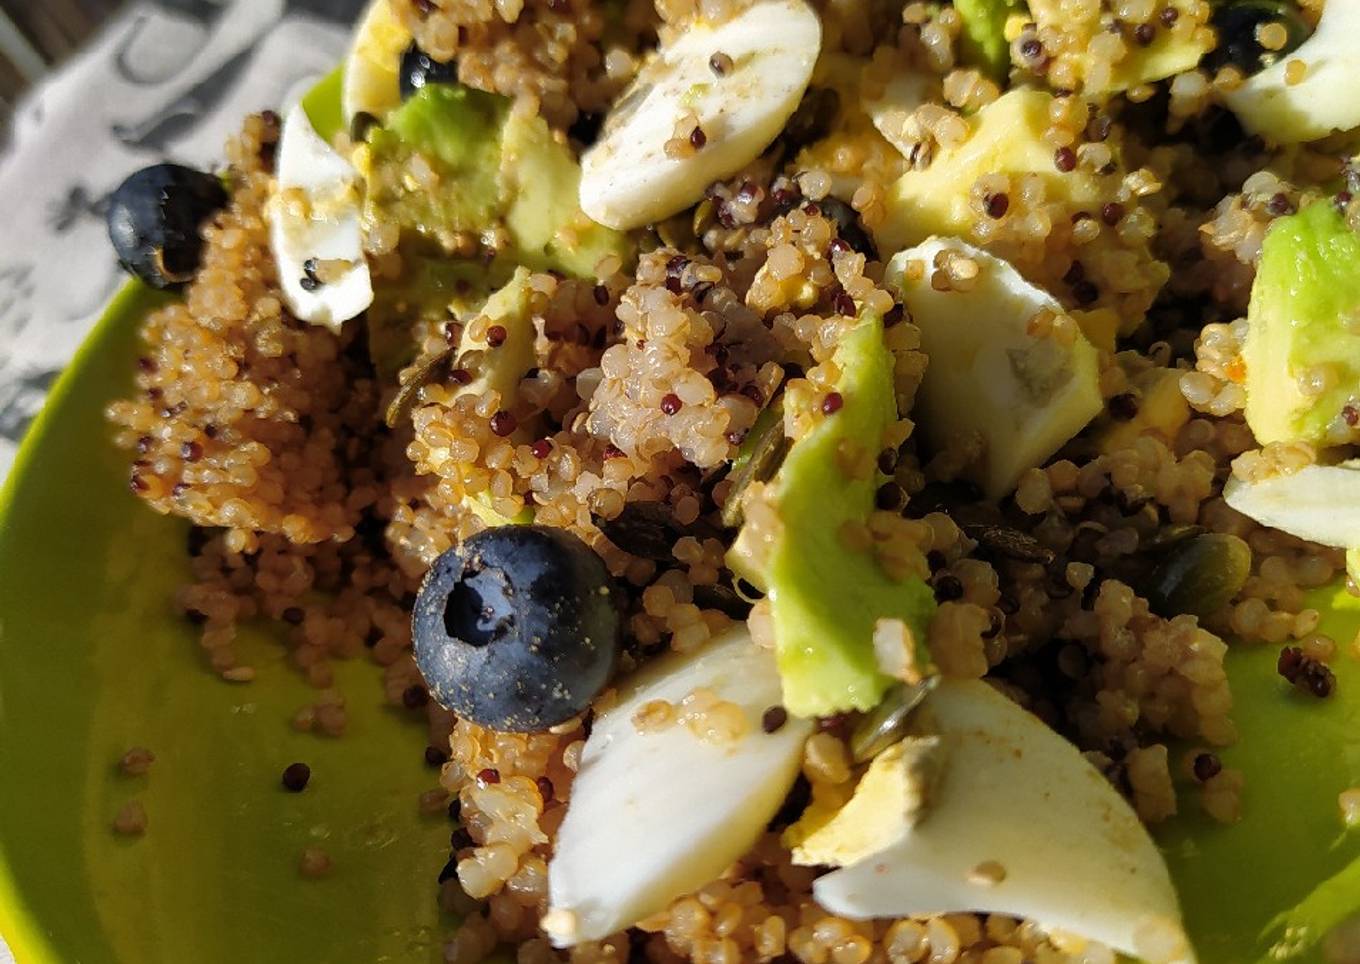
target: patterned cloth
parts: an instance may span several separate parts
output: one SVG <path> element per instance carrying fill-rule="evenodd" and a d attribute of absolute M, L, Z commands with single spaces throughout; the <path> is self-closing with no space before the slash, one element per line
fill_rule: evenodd
<path fill-rule="evenodd" d="M 0 480 L 7 473 L 21 436 L 42 404 L 48 388 L 72 356 L 123 279 L 105 233 L 103 213 L 109 193 L 132 171 L 166 158 L 200 168 L 219 165 L 225 142 L 250 111 L 285 105 L 340 61 L 350 25 L 364 0 L 161 0 L 133 4 L 83 53 L 33 93 L 17 112 L 11 142 L 0 161 L 0 402 Z M 1 938 L 0 964 L 15 964 Z"/>
<path fill-rule="evenodd" d="M 12 141 L 0 164 L 0 370 L 0 480 L 7 473 L 20 438 L 43 402 L 47 389 L 75 351 L 123 279 L 105 235 L 103 214 L 108 195 L 129 172 L 164 159 L 209 168 L 221 163 L 224 143 L 250 111 L 283 106 L 339 61 L 350 25 L 364 0 L 159 0 L 133 4 L 83 53 L 32 94 L 16 114 Z"/>

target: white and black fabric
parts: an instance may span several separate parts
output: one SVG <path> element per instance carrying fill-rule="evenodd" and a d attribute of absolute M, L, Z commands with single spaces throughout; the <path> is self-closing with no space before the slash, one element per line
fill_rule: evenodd
<path fill-rule="evenodd" d="M 0 480 L 6 474 L 23 433 L 42 404 L 46 393 L 123 279 L 105 235 L 103 211 L 108 194 L 133 170 L 165 159 L 200 167 L 220 165 L 225 141 L 250 111 L 282 106 L 337 63 L 362 0 L 146 0 L 130 5 L 86 50 L 34 90 L 16 112 L 7 148 L 0 158 L 0 390 Z M 0 964 L 11 964 L 1 945 Z"/>

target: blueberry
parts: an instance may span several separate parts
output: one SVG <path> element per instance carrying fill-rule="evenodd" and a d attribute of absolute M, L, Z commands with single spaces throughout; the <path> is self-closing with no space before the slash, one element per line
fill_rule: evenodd
<path fill-rule="evenodd" d="M 1255 74 L 1293 51 L 1309 37 L 1310 29 L 1295 6 L 1283 0 L 1238 0 L 1216 6 L 1210 21 L 1218 36 L 1218 46 L 1205 56 L 1201 64 L 1213 72 L 1229 65 L 1236 66 L 1246 77 Z M 1266 50 L 1257 39 L 1257 28 L 1278 22 L 1286 28 L 1287 40 L 1283 48 L 1276 50 Z"/>
<path fill-rule="evenodd" d="M 422 50 L 413 42 L 402 55 L 399 72 L 399 86 L 402 99 L 406 100 L 428 84 L 450 84 L 457 83 L 457 61 L 442 62 L 434 59 Z"/>
<path fill-rule="evenodd" d="M 201 224 L 228 202 L 228 195 L 218 177 L 174 164 L 159 164 L 139 171 L 128 177 L 111 196 L 107 214 L 108 233 L 116 254 L 126 270 L 154 288 L 172 288 L 190 280 L 198 268 L 203 242 L 200 233 Z"/>
<path fill-rule="evenodd" d="M 412 621 L 415 657 L 432 696 L 443 706 L 470 721 L 496 730 L 525 732 L 545 729 L 583 712 L 609 680 L 621 642 L 622 623 L 617 592 L 600 557 L 580 539 L 565 530 L 543 526 L 501 526 L 481 532 L 440 556 L 426 575 L 415 604 Z"/>

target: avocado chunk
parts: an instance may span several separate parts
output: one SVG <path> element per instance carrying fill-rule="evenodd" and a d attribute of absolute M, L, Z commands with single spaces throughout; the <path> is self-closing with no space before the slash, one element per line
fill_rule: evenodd
<path fill-rule="evenodd" d="M 519 383 L 536 363 L 534 344 L 536 336 L 532 306 L 532 289 L 529 283 L 531 272 L 522 267 L 517 269 L 509 282 L 491 295 L 479 313 L 493 326 L 498 326 L 505 331 L 504 341 L 494 349 L 484 340 L 471 337 L 470 326 L 464 329 L 458 352 L 459 365 L 471 367 L 476 375 L 458 394 L 481 394 L 492 389 L 500 395 L 502 408 L 512 408 Z M 527 506 L 514 516 L 506 516 L 494 510 L 490 496 L 480 491 L 465 500 L 465 505 L 488 526 L 531 523 L 534 517 L 533 509 Z"/>
<path fill-rule="evenodd" d="M 1106 226 L 1086 246 L 1080 288 L 1069 281 L 1070 249 L 1050 250 L 1039 244 L 1007 242 L 994 219 L 976 207 L 975 186 L 985 175 L 998 174 L 1009 176 L 1013 191 L 1021 177 L 1038 177 L 1054 224 L 1098 218 L 1124 173 L 1117 156 L 1112 167 L 1098 173 L 1081 166 L 1065 173 L 1056 167 L 1054 146 L 1046 140 L 1053 97 L 1043 91 L 1021 88 L 1012 90 L 964 120 L 969 132 L 960 143 L 938 150 L 928 167 L 908 170 L 888 189 L 885 217 L 874 233 L 880 251 L 899 251 L 935 235 L 975 239 L 1015 260 L 1016 267 L 1028 278 L 1069 301 L 1070 306 L 1088 309 L 1110 308 L 1117 312 L 1121 334 L 1127 334 L 1138 326 L 1170 272 L 1145 243 L 1126 244 L 1117 233 Z M 1107 252 L 1117 256 L 1105 260 L 1100 255 Z M 1101 267 L 1106 262 L 1119 268 Z"/>
<path fill-rule="evenodd" d="M 892 251 L 921 242 L 932 235 L 965 236 L 975 219 L 970 204 L 972 186 L 979 177 L 992 172 L 1011 174 L 1039 173 L 1056 196 L 1063 197 L 1076 179 L 1061 177 L 1054 167 L 1053 148 L 1042 138 L 1049 125 L 1050 96 L 1034 89 L 1019 89 L 1009 92 L 968 119 L 969 134 L 961 144 L 939 152 L 925 169 L 908 171 L 890 188 L 887 218 L 877 238 L 881 249 Z M 1094 204 L 1098 198 L 1093 192 L 1073 199 Z"/>
<path fill-rule="evenodd" d="M 469 248 L 503 223 L 511 242 L 493 253 L 536 270 L 557 270 L 578 277 L 589 276 L 605 254 L 626 255 L 624 235 L 590 221 L 577 205 L 580 170 L 567 144 L 557 140 L 542 118 L 512 112 L 508 99 L 454 84 L 432 84 L 422 88 L 389 117 L 386 127 L 374 131 L 361 152 L 368 190 L 366 209 L 369 223 L 394 221 L 435 245 L 445 254 L 467 256 Z"/>
<path fill-rule="evenodd" d="M 1132 383 L 1133 393 L 1137 401 L 1137 410 L 1132 418 L 1121 420 L 1112 416 L 1105 419 L 1094 439 L 1101 454 L 1109 454 L 1132 447 L 1140 437 L 1147 435 L 1157 438 L 1169 447 L 1173 445 L 1178 434 L 1191 418 L 1190 408 L 1180 389 L 1180 370 L 1171 368 L 1153 368 L 1134 376 Z"/>
<path fill-rule="evenodd" d="M 504 220 L 517 244 L 519 262 L 537 270 L 555 269 L 576 277 L 592 277 L 600 260 L 611 254 L 625 261 L 629 255 L 623 234 L 592 221 L 581 209 L 578 202 L 581 170 L 566 143 L 558 142 L 542 117 L 511 112 L 502 131 L 500 186 L 502 196 L 510 199 Z"/>
<path fill-rule="evenodd" d="M 1294 215 L 1276 220 L 1267 232 L 1251 296 L 1244 350 L 1247 422 L 1260 443 L 1303 441 L 1326 446 L 1355 442 L 1360 434 L 1347 420 L 1360 410 L 1360 239 L 1328 201 L 1318 201 Z"/>
<path fill-rule="evenodd" d="M 497 221 L 501 209 L 499 175 L 501 156 L 500 132 L 510 108 L 502 97 L 456 85 L 428 85 L 389 116 L 387 125 L 370 133 L 365 171 L 367 186 L 366 209 L 369 222 L 394 221 L 413 230 L 452 254 L 462 247 L 460 235 L 479 235 Z"/>
<path fill-rule="evenodd" d="M 918 577 L 895 582 L 868 550 L 851 549 L 842 539 L 846 525 L 867 522 L 874 507 L 875 493 L 883 478 L 876 468 L 850 478 L 842 468 L 846 452 L 879 453 L 897 421 L 892 356 L 884 344 L 881 318 L 865 317 L 842 341 L 833 358 L 841 373 L 836 389 L 843 401 L 840 409 L 823 417 L 793 445 L 765 495 L 779 517 L 778 531 L 771 536 L 760 572 L 741 559 L 741 539 L 728 558 L 734 568 L 768 589 L 785 708 L 797 716 L 820 716 L 853 709 L 870 709 L 894 680 L 880 669 L 873 643 L 878 620 L 900 620 L 914 636 L 916 665 L 926 667 L 925 630 L 935 606 L 932 590 Z M 741 532 L 751 540 L 749 520 Z"/>
<path fill-rule="evenodd" d="M 1009 44 L 1005 35 L 1006 22 L 1010 15 L 1022 6 L 1018 0 L 955 0 L 954 7 L 962 22 L 960 41 L 964 62 L 975 65 L 994 80 L 1000 82 L 1005 80 L 1010 65 Z"/>
<path fill-rule="evenodd" d="M 411 336 L 412 321 L 418 319 L 437 321 L 448 320 L 452 312 L 474 310 L 485 296 L 485 287 L 506 272 L 500 263 L 489 267 L 474 260 L 443 258 L 413 253 L 406 257 L 402 276 L 398 279 L 388 279 L 375 286 L 374 299 L 365 316 L 370 357 L 383 383 L 392 383 L 400 371 L 415 359 L 417 348 Z"/>
<path fill-rule="evenodd" d="M 529 269 L 518 268 L 509 282 L 490 296 L 479 313 L 488 323 L 488 329 L 499 326 L 505 336 L 499 345 L 492 347 L 484 337 L 480 339 L 472 336 L 473 324 L 464 328 L 458 351 L 459 365 L 475 372 L 473 379 L 457 394 L 482 394 L 489 390 L 499 393 L 503 409 L 513 406 L 519 382 L 536 363 L 534 344 L 536 335 L 531 306 L 532 293 Z"/>
<path fill-rule="evenodd" d="M 1147 44 L 1128 36 L 1125 43 L 1125 54 L 1111 66 L 1106 80 L 1085 85 L 1086 94 L 1117 94 L 1138 86 L 1153 83 L 1195 68 L 1214 45 L 1214 31 L 1207 29 L 1193 29 L 1183 26 L 1177 29 L 1163 27 L 1155 30 Z M 1072 12 L 1064 0 L 1029 0 L 1030 15 L 1040 28 L 1048 27 L 1070 33 Z M 1190 3 L 1185 0 L 1173 0 L 1162 9 L 1172 9 L 1178 14 L 1186 14 Z M 1104 29 L 1097 21 L 1088 21 L 1088 27 L 1092 32 Z"/>
<path fill-rule="evenodd" d="M 981 444 L 967 470 L 991 498 L 1001 499 L 1013 489 L 1023 471 L 1042 464 L 1102 411 L 1098 353 L 1050 295 L 1025 281 L 1009 263 L 954 239 L 934 239 L 894 257 L 885 272 L 885 283 L 900 290 L 902 300 L 921 332 L 921 343 L 930 360 L 918 397 L 919 423 L 937 449 Z M 972 262 L 976 273 L 970 286 L 956 290 L 937 287 L 936 273 L 947 271 L 959 259 Z"/>
<path fill-rule="evenodd" d="M 475 312 L 495 288 L 507 284 L 518 266 L 589 278 L 602 257 L 613 254 L 626 261 L 628 252 L 624 236 L 587 219 L 576 201 L 580 170 L 568 146 L 559 142 L 541 118 L 518 115 L 505 98 L 453 84 L 429 84 L 412 96 L 356 150 L 355 161 L 366 181 L 365 221 L 368 226 L 395 223 L 401 228 L 402 277 L 379 283 L 368 317 L 369 351 L 381 376 L 388 380 L 415 357 L 411 322 Z M 493 250 L 482 246 L 487 238 L 499 234 L 504 240 Z"/>
<path fill-rule="evenodd" d="M 392 428 L 406 421 L 420 401 L 420 390 L 427 385 L 446 381 L 453 367 L 476 373 L 455 395 L 480 395 L 488 391 L 497 392 L 503 410 L 513 407 L 519 383 L 535 364 L 534 292 L 530 283 L 531 271 L 521 266 L 508 283 L 489 297 L 477 316 L 486 320 L 485 332 L 497 326 L 504 335 L 494 347 L 483 334 L 480 338 L 473 335 L 474 324 L 466 325 L 458 347 L 428 358 L 405 378 L 387 412 L 387 424 Z M 463 504 L 489 526 L 530 523 L 533 519 L 533 509 L 526 507 L 511 517 L 497 511 L 489 494 L 485 491 L 465 494 Z"/>
<path fill-rule="evenodd" d="M 332 143 L 336 135 L 344 129 L 345 123 L 340 104 L 340 92 L 343 82 L 343 68 L 336 68 L 303 95 L 300 101 L 318 136 L 328 143 Z"/>
<path fill-rule="evenodd" d="M 528 268 L 519 268 L 508 284 L 491 295 L 473 322 L 464 328 L 459 346 L 425 358 L 404 380 L 387 413 L 386 422 L 391 429 L 402 423 L 419 403 L 419 391 L 429 384 L 446 382 L 455 367 L 469 374 L 466 383 L 455 392 L 455 397 L 496 391 L 501 408 L 513 407 L 519 383 L 536 362 L 533 293 Z M 496 344 L 491 344 L 491 331 L 498 327 Z M 485 319 L 485 325 L 474 325 L 477 319 Z M 483 334 L 473 335 L 474 327 Z"/>

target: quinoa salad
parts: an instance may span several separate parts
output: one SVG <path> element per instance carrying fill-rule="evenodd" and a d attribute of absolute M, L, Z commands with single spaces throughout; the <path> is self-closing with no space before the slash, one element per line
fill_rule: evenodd
<path fill-rule="evenodd" d="M 298 105 L 248 116 L 218 172 L 158 163 L 127 178 L 107 210 L 112 246 L 137 282 L 176 294 L 143 320 L 135 392 L 107 410 L 135 494 L 154 511 L 190 520 L 188 578 L 175 603 L 199 634 L 203 671 L 248 686 L 257 672 L 235 648 L 238 627 L 265 621 L 316 695 L 288 721 L 295 729 L 343 739 L 349 701 L 380 699 L 428 720 L 427 738 L 406 748 L 439 775 L 419 806 L 451 818 L 450 856 L 428 897 L 461 922 L 441 953 L 450 964 L 636 961 L 989 964 L 1206 961 L 1155 836 L 1176 814 L 1203 813 L 1207 829 L 1240 821 L 1253 785 L 1219 754 L 1240 741 L 1226 661 L 1239 646 L 1278 654 L 1273 697 L 1316 709 L 1339 699 L 1338 663 L 1360 659 L 1360 640 L 1324 634 L 1315 590 L 1360 578 L 1360 0 L 372 0 L 338 72 Z M 1360 914 L 1352 913 L 1308 944 L 1328 964 L 1360 961 Z M 374 692 L 339 688 L 337 661 L 373 663 Z M 1338 835 L 1360 825 L 1360 786 L 1331 801 Z M 119 835 L 155 833 L 136 802 L 113 821 Z M 299 856 L 302 878 L 332 872 L 320 845 Z M 286 791 L 304 792 L 311 772 L 301 761 L 282 772 Z M 135 747 L 120 766 L 145 774 L 155 748 Z"/>

